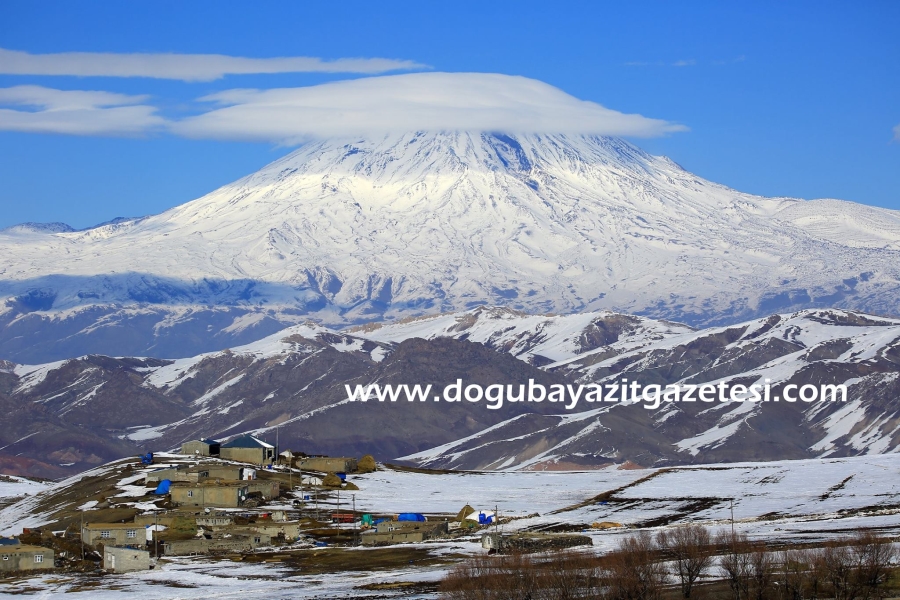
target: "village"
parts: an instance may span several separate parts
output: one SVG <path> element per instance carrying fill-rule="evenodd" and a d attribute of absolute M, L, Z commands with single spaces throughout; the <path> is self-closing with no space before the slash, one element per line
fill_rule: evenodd
<path fill-rule="evenodd" d="M 224 443 L 209 439 L 186 441 L 178 453 L 147 453 L 122 464 L 128 508 L 116 499 L 103 496 L 79 504 L 78 514 L 68 514 L 59 521 L 59 527 L 24 528 L 19 536 L 0 539 L 0 574 L 58 570 L 121 573 L 153 569 L 161 557 L 250 555 L 278 550 L 364 546 L 373 547 L 422 542 L 483 533 L 482 546 L 492 552 L 507 544 L 561 547 L 592 544 L 589 537 L 569 535 L 533 536 L 516 540 L 499 534 L 497 527 L 504 520 L 492 510 L 476 510 L 467 504 L 456 514 L 413 512 L 380 514 L 358 511 L 353 476 L 379 469 L 373 457 L 333 457 L 288 451 L 278 452 L 276 447 L 249 434 Z"/>
<path fill-rule="evenodd" d="M 242 436 L 224 443 L 203 439 L 186 442 L 175 452 L 154 452 L 110 462 L 55 483 L 0 476 L 0 535 L 0 585 L 13 593 L 63 593 L 92 598 L 125 590 L 147 597 L 203 597 L 235 589 L 275 589 L 289 597 L 434 598 L 440 589 L 469 585 L 472 570 L 496 564 L 562 566 L 579 574 L 582 565 L 606 564 L 629 544 L 658 538 L 667 544 L 677 532 L 701 531 L 711 536 L 703 551 L 718 562 L 707 567 L 702 585 L 724 595 L 721 567 L 729 552 L 816 552 L 870 535 L 875 547 L 897 537 L 898 455 L 649 469 L 637 469 L 625 463 L 594 471 L 459 471 L 377 462 L 371 456 L 337 457 L 282 450 L 255 436 Z M 720 539 L 735 531 L 741 544 L 724 546 Z M 649 556 L 669 556 L 660 545 Z"/>

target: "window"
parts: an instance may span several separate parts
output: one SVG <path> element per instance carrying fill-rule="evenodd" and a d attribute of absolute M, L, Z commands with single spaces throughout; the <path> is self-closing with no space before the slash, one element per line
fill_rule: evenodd
<path fill-rule="evenodd" d="M 2 555 L 2 560 L 7 561 L 9 560 L 9 555 Z"/>
<path fill-rule="evenodd" d="M 254 542 L 258 544 L 261 543 L 261 538 L 259 537 L 255 537 L 254 540 Z"/>
<path fill-rule="evenodd" d="M 34 562 L 37 563 L 42 563 L 43 561 L 43 555 L 41 554 L 38 554 L 34 555 Z"/>
<path fill-rule="evenodd" d="M 193 490 L 188 490 L 187 495 L 189 497 L 193 497 Z"/>
<path fill-rule="evenodd" d="M 130 530 L 126 530 L 126 537 L 130 539 L 134 539 L 136 536 L 136 530 L 132 529 L 128 529 Z"/>
<path fill-rule="evenodd" d="M 100 533 L 100 537 L 104 539 L 108 539 L 112 536 L 111 535 L 109 530 L 102 530 Z"/>

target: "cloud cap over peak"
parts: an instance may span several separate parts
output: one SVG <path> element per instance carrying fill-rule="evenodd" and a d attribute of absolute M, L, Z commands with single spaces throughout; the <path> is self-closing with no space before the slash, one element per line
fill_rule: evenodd
<path fill-rule="evenodd" d="M 517 133 L 562 133 L 644 137 L 654 137 L 687 130 L 685 126 L 657 119 L 615 111 L 593 102 L 580 100 L 548 84 L 526 77 L 481 73 L 450 73 L 433 72 L 367 78 L 306 87 L 263 90 L 235 89 L 213 94 L 200 99 L 219 105 L 208 112 L 172 124 L 173 131 L 186 137 L 262 141 L 291 145 L 313 138 L 424 130 L 503 131 Z"/>

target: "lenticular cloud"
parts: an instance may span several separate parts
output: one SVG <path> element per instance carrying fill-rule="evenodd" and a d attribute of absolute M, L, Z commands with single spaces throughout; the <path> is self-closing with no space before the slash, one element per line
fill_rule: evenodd
<path fill-rule="evenodd" d="M 173 131 L 186 137 L 267 141 L 286 144 L 298 143 L 310 138 L 425 130 L 432 131 L 501 131 L 517 133 L 572 133 L 640 137 L 653 137 L 686 130 L 684 126 L 635 114 L 624 114 L 593 102 L 580 100 L 546 83 L 522 77 L 497 74 L 461 73 L 417 73 L 337 82 L 307 87 L 263 90 L 233 89 L 206 96 L 200 100 L 216 103 L 218 108 L 173 124 Z"/>

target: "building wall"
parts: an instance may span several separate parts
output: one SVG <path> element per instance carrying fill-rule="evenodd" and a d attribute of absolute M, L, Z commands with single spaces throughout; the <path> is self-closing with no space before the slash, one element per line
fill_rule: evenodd
<path fill-rule="evenodd" d="M 278 481 L 272 480 L 255 480 L 247 483 L 249 492 L 258 492 L 262 493 L 263 497 L 268 500 L 275 498 L 280 494 L 280 486 Z"/>
<path fill-rule="evenodd" d="M 145 476 L 145 484 L 156 483 L 165 479 L 169 479 L 171 481 L 187 481 L 188 473 L 187 469 L 165 468 L 149 472 Z M 196 482 L 196 476 L 194 480 Z"/>
<path fill-rule="evenodd" d="M 366 533 L 360 537 L 362 545 L 385 545 L 398 543 L 421 542 L 429 538 L 428 532 L 417 530 L 406 531 L 398 530 L 393 532 L 377 533 Z"/>
<path fill-rule="evenodd" d="M 207 477 L 212 479 L 235 480 L 241 480 L 241 467 L 226 465 L 211 465 L 203 469 L 207 472 Z"/>
<path fill-rule="evenodd" d="M 235 526 L 224 530 L 231 531 L 244 535 L 263 534 L 264 537 L 271 540 L 282 534 L 286 541 L 292 542 L 300 537 L 300 526 L 299 522 L 257 522 L 248 525 L 240 526 Z"/>
<path fill-rule="evenodd" d="M 219 527 L 225 527 L 233 525 L 234 521 L 233 517 L 219 515 L 215 516 L 200 516 L 196 518 L 196 525 L 208 528 Z"/>
<path fill-rule="evenodd" d="M 448 524 L 444 522 L 433 523 L 423 522 L 408 522 L 384 521 L 376 525 L 376 532 L 363 534 L 360 539 L 363 545 L 383 545 L 410 542 L 420 542 L 440 536 L 448 531 Z"/>
<path fill-rule="evenodd" d="M 120 524 L 117 523 L 95 527 L 91 527 L 85 526 L 82 530 L 82 539 L 86 544 L 94 546 L 98 544 L 103 544 L 104 546 L 141 546 L 145 545 L 147 540 L 145 527 L 136 523 Z M 103 536 L 104 531 L 109 532 L 108 537 Z M 133 536 L 129 536 L 129 531 L 133 532 Z"/>
<path fill-rule="evenodd" d="M 246 536 L 237 536 L 230 538 L 178 540 L 165 543 L 163 549 L 165 554 L 171 556 L 179 556 L 195 554 L 205 554 L 217 552 L 243 552 L 252 550 L 257 547 L 270 545 L 271 539 L 267 536 L 260 533 Z"/>
<path fill-rule="evenodd" d="M 104 547 L 104 555 L 103 568 L 108 571 L 122 573 L 143 570 L 148 570 L 150 567 L 150 553 L 145 550 L 138 550 L 126 548 L 110 547 Z"/>
<path fill-rule="evenodd" d="M 355 458 L 337 457 L 310 457 L 297 460 L 296 465 L 299 468 L 309 470 L 329 473 L 346 472 L 355 472 L 357 469 L 357 462 Z"/>
<path fill-rule="evenodd" d="M 181 454 L 190 455 L 196 455 L 209 456 L 215 453 L 209 445 L 198 440 L 192 440 L 194 441 L 185 442 L 181 447 Z"/>
<path fill-rule="evenodd" d="M 223 447 L 220 451 L 220 458 L 261 465 L 271 462 L 271 459 L 266 460 L 266 449 L 262 448 L 227 448 Z"/>
<path fill-rule="evenodd" d="M 248 491 L 246 486 L 212 485 L 198 485 L 196 486 L 174 486 L 170 489 L 171 499 L 176 505 L 189 506 L 235 508 L 240 506 L 242 497 L 246 497 Z"/>
<path fill-rule="evenodd" d="M 54 568 L 54 551 L 48 548 L 24 546 L 0 546 L 0 572 L 22 571 L 45 570 Z"/>

